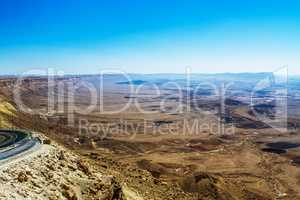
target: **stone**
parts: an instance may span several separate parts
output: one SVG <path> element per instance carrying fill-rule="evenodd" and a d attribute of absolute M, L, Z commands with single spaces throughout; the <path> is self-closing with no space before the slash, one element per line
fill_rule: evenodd
<path fill-rule="evenodd" d="M 21 172 L 19 173 L 17 178 L 19 182 L 24 183 L 22 182 L 27 182 L 28 180 L 28 176 L 25 174 L 27 173 Z"/>

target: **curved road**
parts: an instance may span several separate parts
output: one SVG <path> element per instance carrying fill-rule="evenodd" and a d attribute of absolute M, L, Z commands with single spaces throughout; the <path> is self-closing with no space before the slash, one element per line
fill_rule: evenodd
<path fill-rule="evenodd" d="M 4 160 L 18 155 L 40 144 L 40 140 L 36 138 L 32 138 L 30 134 L 25 132 L 20 131 L 4 130 L 0 130 L 0 160 Z"/>

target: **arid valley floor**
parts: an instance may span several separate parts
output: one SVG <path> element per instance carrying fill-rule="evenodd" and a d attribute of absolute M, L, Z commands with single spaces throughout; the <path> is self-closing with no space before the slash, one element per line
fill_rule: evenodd
<path fill-rule="evenodd" d="M 275 81 L 273 74 L 261 73 L 259 74 L 237 74 L 193 75 L 188 79 L 183 75 L 130 75 L 131 81 L 122 75 L 107 75 L 103 77 L 95 75 L 55 77 L 49 79 L 45 77 L 28 77 L 18 83 L 17 77 L 1 77 L 0 82 L 0 114 L 1 128 L 9 129 L 14 128 L 26 130 L 37 134 L 43 140 L 48 149 L 56 148 L 63 149 L 70 158 L 65 161 L 61 170 L 54 165 L 53 173 L 60 172 L 70 174 L 73 168 L 64 167 L 77 161 L 77 167 L 83 171 L 83 175 L 77 174 L 71 177 L 85 177 L 89 190 L 76 179 L 68 184 L 77 189 L 73 195 L 62 191 L 69 191 L 70 187 L 57 182 L 57 188 L 52 184 L 52 192 L 63 193 L 56 196 L 50 192 L 40 196 L 33 191 L 27 193 L 34 198 L 47 199 L 189 199 L 262 199 L 300 199 L 300 78 L 294 77 L 285 85 L 275 83 L 263 88 L 259 87 L 262 80 Z M 91 174 L 103 174 L 114 178 L 110 196 L 105 193 L 96 197 L 97 187 L 91 183 Z M 286 100 L 286 117 L 281 113 L 285 126 L 281 126 L 282 121 L 276 119 L 276 91 L 283 88 L 287 89 Z M 31 188 L 38 187 L 27 181 L 21 181 L 17 187 Z M 48 162 L 62 162 L 51 160 L 53 154 L 61 154 L 59 150 L 55 153 L 48 153 Z M 41 183 L 41 185 L 46 187 L 48 179 Z M 43 160 L 43 156 L 34 159 Z M 33 166 L 36 171 L 38 166 Z"/>

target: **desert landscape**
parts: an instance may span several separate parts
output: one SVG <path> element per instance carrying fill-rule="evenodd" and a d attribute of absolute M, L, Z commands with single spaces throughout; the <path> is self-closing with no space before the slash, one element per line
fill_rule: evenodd
<path fill-rule="evenodd" d="M 177 0 L 117 0 L 113 1 L 95 0 L 9 0 L 0 2 L 0 200 L 300 200 L 300 36 L 300 1 L 222 0 L 207 1 L 191 0 L 187 1 Z"/>
<path fill-rule="evenodd" d="M 53 143 L 58 143 L 89 162 L 97 171 L 114 176 L 119 184 L 128 188 L 143 199 L 300 199 L 299 181 L 300 173 L 299 161 L 300 153 L 299 121 L 297 101 L 298 79 L 289 82 L 287 100 L 287 108 L 294 112 L 288 112 L 285 132 L 262 120 L 260 114 L 274 120 L 275 110 L 275 90 L 280 86 L 272 84 L 268 87 L 251 94 L 254 87 L 263 79 L 273 77 L 273 74 L 263 73 L 261 74 L 242 74 L 192 75 L 188 88 L 183 74 L 170 78 L 166 75 L 134 75 L 132 80 L 128 81 L 120 75 L 105 75 L 102 80 L 96 75 L 84 76 L 54 77 L 54 84 L 49 84 L 49 79 L 42 77 L 29 77 L 23 80 L 18 87 L 24 108 L 19 109 L 12 91 L 17 79 L 13 77 L 1 79 L 1 97 L 2 101 L 1 122 L 8 128 L 29 130 L 45 136 Z M 223 86 L 230 83 L 231 87 L 226 89 L 226 95 L 220 95 Z M 93 97 L 97 97 L 90 112 L 86 112 Z M 4 108 L 8 110 L 15 109 L 7 113 Z M 256 104 L 251 102 L 254 97 Z M 101 83 L 106 87 L 101 87 Z"/>

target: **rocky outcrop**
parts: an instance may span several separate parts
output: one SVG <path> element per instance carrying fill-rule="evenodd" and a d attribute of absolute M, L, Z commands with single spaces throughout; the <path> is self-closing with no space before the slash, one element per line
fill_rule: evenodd
<path fill-rule="evenodd" d="M 79 156 L 63 147 L 51 142 L 51 145 L 41 145 L 41 147 L 34 152 L 28 153 L 17 159 L 5 161 L 0 164 L 0 199 L 30 199 L 71 200 L 94 199 L 113 199 L 118 200 L 125 199 L 120 185 L 113 176 L 103 174 L 91 165 L 88 160 L 85 160 Z"/>

